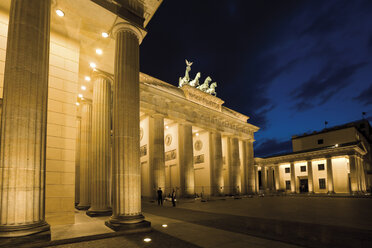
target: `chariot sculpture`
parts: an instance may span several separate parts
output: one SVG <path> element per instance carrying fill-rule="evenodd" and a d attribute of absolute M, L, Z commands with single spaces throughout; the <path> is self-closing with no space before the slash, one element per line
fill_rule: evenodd
<path fill-rule="evenodd" d="M 216 93 L 215 88 L 217 87 L 217 83 L 215 82 L 211 83 L 212 81 L 211 77 L 209 76 L 205 79 L 204 83 L 200 85 L 199 82 L 202 73 L 198 72 L 193 80 L 190 79 L 189 73 L 191 70 L 191 65 L 194 63 L 187 60 L 185 60 L 186 64 L 186 68 L 184 77 L 179 77 L 179 88 L 181 88 L 185 85 L 189 85 L 190 86 L 198 89 L 206 93 L 216 96 Z"/>

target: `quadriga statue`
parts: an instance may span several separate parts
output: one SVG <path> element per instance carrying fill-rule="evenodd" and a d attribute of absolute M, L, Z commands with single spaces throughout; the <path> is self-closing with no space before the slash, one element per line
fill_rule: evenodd
<path fill-rule="evenodd" d="M 209 89 L 206 90 L 206 93 L 216 96 L 217 96 L 215 89 L 217 86 L 217 82 L 213 82 L 210 86 Z"/>
<path fill-rule="evenodd" d="M 209 75 L 205 80 L 203 84 L 197 87 L 197 89 L 202 90 L 200 91 L 206 92 L 209 88 L 209 84 L 212 80 Z"/>
<path fill-rule="evenodd" d="M 201 73 L 199 72 L 195 75 L 197 76 L 193 79 L 195 80 L 190 81 L 189 84 L 190 86 L 195 87 L 199 86 L 199 80 L 201 76 Z"/>
<path fill-rule="evenodd" d="M 193 63 L 194 62 L 190 62 L 186 60 L 185 61 L 187 66 L 185 71 L 185 75 L 182 79 L 180 76 L 179 81 L 179 88 L 180 88 L 184 85 L 188 84 L 190 80 L 189 73 L 191 70 L 191 66 Z"/>

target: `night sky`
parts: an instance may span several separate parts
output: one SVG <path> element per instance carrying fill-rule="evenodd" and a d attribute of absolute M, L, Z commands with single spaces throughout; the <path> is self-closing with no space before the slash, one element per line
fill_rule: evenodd
<path fill-rule="evenodd" d="M 196 72 L 201 72 L 201 84 L 208 75 L 218 83 L 217 96 L 225 101 L 224 105 L 250 117 L 249 122 L 262 128 L 255 135 L 255 156 L 264 156 L 277 153 L 291 151 L 291 136 L 324 128 L 324 122 L 328 121 L 328 127 L 362 119 L 362 112 L 366 112 L 365 118 L 372 122 L 372 0 L 325 1 L 321 0 L 240 0 L 165 0 L 162 4 L 147 27 L 149 31 L 141 46 L 141 71 L 178 87 L 178 77 L 185 75 L 185 59 L 194 62 L 189 76 L 194 79 Z"/>

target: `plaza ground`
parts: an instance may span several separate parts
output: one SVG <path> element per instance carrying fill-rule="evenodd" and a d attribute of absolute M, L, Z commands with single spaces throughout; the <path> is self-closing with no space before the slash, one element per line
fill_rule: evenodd
<path fill-rule="evenodd" d="M 214 198 L 208 201 L 194 200 L 181 200 L 174 209 L 169 202 L 164 202 L 164 206 L 158 206 L 155 202 L 143 201 L 143 211 L 147 220 L 151 221 L 153 230 L 152 232 L 113 237 L 108 235 L 108 238 L 53 246 L 58 248 L 77 247 L 284 247 L 367 247 L 371 244 L 372 230 L 372 198 L 331 197 L 270 196 L 265 197 L 239 198 L 230 197 Z M 67 239 L 73 236 L 77 237 L 83 235 L 114 234 L 102 223 L 109 217 L 90 218 L 80 211 L 76 215 L 76 225 L 58 226 L 52 228 L 52 240 Z M 147 236 L 153 240 L 148 244 L 142 240 Z M 166 228 L 161 226 L 167 224 Z"/>

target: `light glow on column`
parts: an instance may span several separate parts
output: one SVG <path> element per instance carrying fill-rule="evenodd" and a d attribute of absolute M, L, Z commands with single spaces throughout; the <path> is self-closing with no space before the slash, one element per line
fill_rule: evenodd
<path fill-rule="evenodd" d="M 65 15 L 63 11 L 59 9 L 57 9 L 56 12 L 57 15 L 61 17 L 63 17 Z"/>

